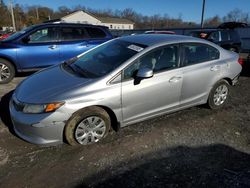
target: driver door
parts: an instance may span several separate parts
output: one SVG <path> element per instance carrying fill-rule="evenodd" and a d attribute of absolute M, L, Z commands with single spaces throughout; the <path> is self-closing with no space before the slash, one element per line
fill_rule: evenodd
<path fill-rule="evenodd" d="M 46 27 L 40 28 L 33 32 L 27 36 L 24 37 L 21 42 L 20 47 L 17 51 L 17 57 L 18 61 L 24 70 L 25 69 L 33 69 L 42 68 L 56 64 L 60 62 L 59 55 L 59 46 L 60 48 L 58 41 L 58 30 L 56 26 L 52 26 L 54 27 Z"/>
<path fill-rule="evenodd" d="M 122 90 L 122 106 L 123 120 L 125 124 L 129 124 L 158 115 L 162 114 L 175 109 L 179 107 L 180 101 L 182 82 L 182 72 L 179 68 L 179 45 L 168 45 L 149 52 L 145 55 L 138 59 L 129 66 L 123 71 Z M 136 74 L 138 70 L 143 67 L 147 67 L 153 69 L 154 73 L 153 77 L 141 80 L 140 80 L 139 84 L 136 80 Z"/>

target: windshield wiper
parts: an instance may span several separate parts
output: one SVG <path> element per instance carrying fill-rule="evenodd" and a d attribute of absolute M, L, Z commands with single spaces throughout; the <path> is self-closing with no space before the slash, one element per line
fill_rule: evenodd
<path fill-rule="evenodd" d="M 79 70 L 81 74 L 85 77 L 96 77 L 96 75 L 84 69 L 78 65 L 77 64 L 73 64 L 76 69 L 77 67 L 77 70 Z"/>
<path fill-rule="evenodd" d="M 65 62 L 65 65 L 67 65 L 67 67 L 71 69 L 73 72 L 78 72 L 69 64 L 68 66 Z"/>
<path fill-rule="evenodd" d="M 70 59 L 63 62 L 64 64 L 69 65 L 75 62 L 78 58 L 79 57 L 74 57 Z"/>

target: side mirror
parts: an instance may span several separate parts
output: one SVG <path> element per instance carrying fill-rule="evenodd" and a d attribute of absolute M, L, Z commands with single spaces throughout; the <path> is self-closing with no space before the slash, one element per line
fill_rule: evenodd
<path fill-rule="evenodd" d="M 136 77 L 141 79 L 145 79 L 153 77 L 153 70 L 147 67 L 142 67 L 144 68 L 140 68 L 137 73 L 136 76 Z"/>
<path fill-rule="evenodd" d="M 30 39 L 30 37 L 28 36 L 24 38 L 23 37 L 22 42 L 26 44 L 29 43 Z"/>

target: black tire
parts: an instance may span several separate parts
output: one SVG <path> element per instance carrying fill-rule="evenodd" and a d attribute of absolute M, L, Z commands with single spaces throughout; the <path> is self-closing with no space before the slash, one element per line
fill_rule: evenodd
<path fill-rule="evenodd" d="M 228 82 L 225 80 L 221 80 L 219 81 L 215 84 L 210 92 L 207 103 L 208 107 L 212 109 L 217 109 L 222 108 L 227 102 L 228 104 L 230 90 L 230 86 Z M 226 98 L 224 102 L 220 104 L 216 104 L 214 99 L 217 91 L 215 90 L 221 86 L 226 86 L 227 90 L 227 94 Z"/>
<path fill-rule="evenodd" d="M 79 112 L 74 113 L 73 115 L 68 121 L 65 127 L 64 134 L 66 141 L 71 145 L 76 145 L 80 144 L 77 140 L 75 136 L 75 133 L 77 128 L 82 121 L 89 117 L 93 116 L 101 118 L 104 122 L 106 129 L 105 127 L 105 132 L 101 139 L 98 140 L 98 142 L 107 136 L 109 132 L 111 125 L 111 120 L 109 114 L 103 109 L 99 107 L 95 106 L 91 107 L 88 107 L 78 111 Z M 87 144 L 82 144 L 85 145 L 91 144 L 94 142 L 91 142 Z"/>
<path fill-rule="evenodd" d="M 15 76 L 15 69 L 13 65 L 13 64 L 8 61 L 4 59 L 0 58 L 0 80 L 0 84 L 5 84 L 10 82 Z M 8 77 L 5 77 L 7 72 L 6 72 L 7 70 L 9 74 Z M 1 71 L 2 67 L 7 67 L 7 69 L 3 70 L 2 69 Z M 5 76 L 3 75 L 5 72 Z"/>

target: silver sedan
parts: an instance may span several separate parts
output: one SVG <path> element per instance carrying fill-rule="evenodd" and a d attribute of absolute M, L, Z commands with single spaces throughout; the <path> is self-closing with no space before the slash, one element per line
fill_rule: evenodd
<path fill-rule="evenodd" d="M 193 106 L 207 103 L 211 109 L 217 109 L 223 107 L 228 101 L 230 86 L 235 84 L 242 69 L 238 61 L 238 55 L 233 52 L 227 51 L 216 45 L 207 41 L 190 37 L 173 35 L 148 35 L 136 35 L 114 39 L 99 46 L 61 64 L 36 73 L 25 80 L 17 87 L 10 102 L 10 110 L 15 132 L 23 139 L 36 144 L 54 144 L 62 143 L 65 139 L 70 145 L 80 144 L 85 145 L 97 142 L 107 136 L 110 130 L 128 125 L 164 114 L 173 112 Z"/>

